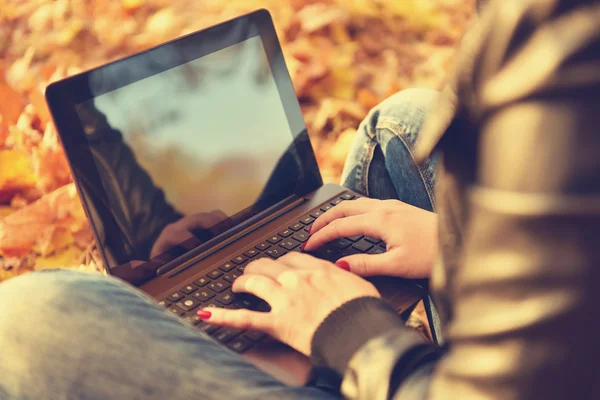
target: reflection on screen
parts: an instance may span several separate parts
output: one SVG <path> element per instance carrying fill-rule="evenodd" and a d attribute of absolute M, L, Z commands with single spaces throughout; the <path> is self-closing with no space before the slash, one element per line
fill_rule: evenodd
<path fill-rule="evenodd" d="M 256 36 L 235 45 L 99 96 L 78 105 L 77 110 L 83 126 L 108 199 L 108 206 L 122 228 L 123 234 L 138 259 L 147 260 L 193 237 L 192 232 L 206 228 L 251 206 L 260 196 L 280 159 L 293 142 L 293 136 L 260 37 Z"/>

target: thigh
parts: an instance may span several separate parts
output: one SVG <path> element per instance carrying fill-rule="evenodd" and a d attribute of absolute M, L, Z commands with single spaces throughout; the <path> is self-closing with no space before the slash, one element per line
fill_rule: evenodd
<path fill-rule="evenodd" d="M 435 173 L 439 157 L 436 153 L 419 166 L 415 163 L 412 152 L 422 126 L 429 110 L 439 97 L 439 92 L 428 89 L 407 89 L 389 98 L 374 108 L 360 126 L 346 162 L 342 176 L 342 184 L 370 197 L 384 199 L 395 198 L 415 206 L 432 211 L 434 207 L 434 195 Z"/>
<path fill-rule="evenodd" d="M 220 399 L 224 398 L 249 399 L 331 399 L 335 397 L 311 387 L 295 388 L 287 387 L 259 370 L 235 353 L 223 348 L 211 339 L 162 309 L 149 297 L 120 280 L 98 274 L 87 274 L 70 271 L 46 271 L 32 273 L 0 284 L 0 360 L 0 399 Z"/>

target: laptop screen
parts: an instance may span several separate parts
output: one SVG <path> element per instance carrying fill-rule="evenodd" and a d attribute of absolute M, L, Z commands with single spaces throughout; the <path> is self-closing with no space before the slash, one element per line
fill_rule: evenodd
<path fill-rule="evenodd" d="M 94 96 L 75 104 L 74 108 L 84 133 L 91 161 L 95 167 L 97 180 L 87 176 L 85 170 L 73 166 L 83 197 L 109 268 L 131 262 L 135 263 L 153 261 L 156 266 L 172 260 L 283 199 L 301 191 L 299 184 L 316 171 L 305 168 L 307 151 L 310 155 L 308 165 L 315 164 L 305 128 L 301 133 L 293 130 L 272 68 L 277 67 L 270 58 L 260 34 L 238 38 L 233 44 L 159 72 L 156 66 L 167 53 L 146 54 L 135 63 L 135 69 L 149 68 L 144 78 L 122 85 L 109 81 L 122 79 L 128 70 L 120 67 L 118 76 L 106 72 L 89 76 L 89 87 Z M 114 224 L 106 224 L 106 213 L 111 214 Z M 118 88 L 107 91 L 111 85 Z"/>

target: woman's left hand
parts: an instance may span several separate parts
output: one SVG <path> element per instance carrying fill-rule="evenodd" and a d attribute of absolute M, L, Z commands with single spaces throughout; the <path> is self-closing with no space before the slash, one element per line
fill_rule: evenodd
<path fill-rule="evenodd" d="M 263 258 L 250 263 L 246 268 L 244 274 L 233 282 L 232 292 L 247 292 L 263 299 L 271 306 L 271 312 L 260 312 L 243 309 L 233 310 L 212 307 L 199 310 L 198 315 L 211 324 L 226 326 L 238 329 L 262 331 L 308 356 L 310 355 L 311 343 L 315 331 L 329 313 L 350 300 L 365 296 L 380 297 L 379 293 L 371 283 L 329 262 L 296 252 L 292 252 L 276 260 Z"/>

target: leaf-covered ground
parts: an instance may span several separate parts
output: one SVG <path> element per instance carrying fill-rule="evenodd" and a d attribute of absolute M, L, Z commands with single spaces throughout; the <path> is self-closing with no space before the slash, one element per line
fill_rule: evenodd
<path fill-rule="evenodd" d="M 75 0 L 4 0 L 0 6 L 0 280 L 34 269 L 62 267 L 101 268 L 101 263 L 88 226 L 71 183 L 71 178 L 43 97 L 43 92 L 47 83 L 262 7 L 271 10 L 325 181 L 337 181 L 356 128 L 371 107 L 395 92 L 407 87 L 441 87 L 451 65 L 456 46 L 472 15 L 473 0 Z"/>
<path fill-rule="evenodd" d="M 107 0 L 0 0 L 0 280 L 36 269 L 67 267 L 88 270 L 102 269 L 102 264 L 78 198 L 43 97 L 44 88 L 53 81 L 259 8 L 267 8 L 273 15 L 289 69 L 299 98 L 324 180 L 330 182 L 337 182 L 356 128 L 369 109 L 388 96 L 406 87 L 441 87 L 451 66 L 456 46 L 473 14 L 473 0 Z M 422 329 L 423 312 L 420 308 L 420 317 L 408 322 Z"/>

